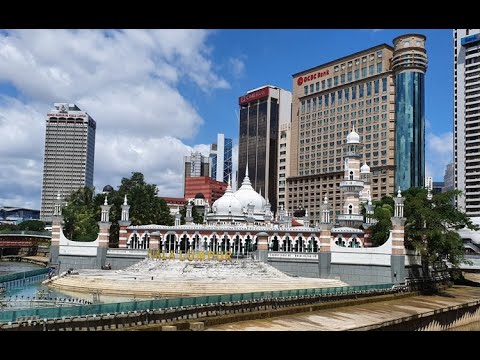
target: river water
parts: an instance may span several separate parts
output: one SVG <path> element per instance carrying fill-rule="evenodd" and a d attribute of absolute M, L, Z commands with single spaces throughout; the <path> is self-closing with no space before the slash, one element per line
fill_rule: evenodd
<path fill-rule="evenodd" d="M 17 297 L 30 298 L 37 297 L 41 292 L 44 296 L 46 293 L 48 298 L 72 298 L 81 299 L 93 302 L 99 302 L 104 303 L 130 301 L 135 300 L 130 298 L 124 297 L 93 294 L 94 293 L 87 293 L 69 292 L 51 288 L 45 285 L 42 285 L 40 281 L 39 283 L 35 283 L 16 288 L 8 288 L 5 292 L 0 294 L 0 299 L 11 299 Z M 23 272 L 41 268 L 43 267 L 35 264 L 18 262 L 10 262 L 0 261 L 0 275 L 5 275 L 10 273 Z"/>

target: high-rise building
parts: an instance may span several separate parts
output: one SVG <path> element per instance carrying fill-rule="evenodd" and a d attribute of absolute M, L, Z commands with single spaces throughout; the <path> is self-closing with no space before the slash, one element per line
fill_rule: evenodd
<path fill-rule="evenodd" d="M 418 34 L 408 34 L 396 37 L 393 41 L 394 45 L 394 52 L 392 60 L 392 69 L 395 74 L 395 91 L 396 95 L 395 108 L 395 162 L 396 166 L 395 179 L 395 188 L 406 190 L 412 187 L 423 187 L 425 178 L 425 109 L 424 94 L 425 74 L 427 67 L 427 58 L 425 46 L 426 36 Z"/>
<path fill-rule="evenodd" d="M 300 72 L 293 75 L 293 85 L 290 176 L 287 181 L 288 193 L 288 208 L 290 212 L 303 208 L 308 210 L 312 221 L 320 221 L 322 200 L 326 196 L 332 204 L 334 221 L 341 212 L 343 202 L 339 184 L 342 178 L 343 146 L 347 134 L 354 129 L 359 134 L 364 145 L 359 154 L 360 160 L 371 168 L 371 197 L 375 200 L 395 192 L 396 170 L 401 172 L 398 183 L 404 189 L 414 186 L 423 186 L 425 173 L 424 150 L 424 102 L 423 78 L 426 67 L 425 36 L 409 34 L 398 37 L 393 40 L 395 48 L 385 43 Z M 400 154 L 395 153 L 399 148 Z"/>
<path fill-rule="evenodd" d="M 454 183 L 454 167 L 453 163 L 450 163 L 446 165 L 444 176 L 444 186 L 442 190 L 442 192 L 444 192 L 452 190 L 455 188 Z"/>
<path fill-rule="evenodd" d="M 93 187 L 96 122 L 90 115 L 73 104 L 63 103 L 54 103 L 54 109 L 46 116 L 46 129 L 41 213 L 41 220 L 50 221 L 53 214 L 54 201 L 59 192 L 62 199 L 66 198 L 73 192 L 83 187 Z"/>
<path fill-rule="evenodd" d="M 185 166 L 184 170 L 184 178 L 191 177 L 209 176 L 209 161 L 208 157 L 204 156 L 199 152 L 193 152 L 188 156 L 184 156 L 184 162 Z"/>
<path fill-rule="evenodd" d="M 464 195 L 457 198 L 457 206 L 468 215 L 477 218 L 476 222 L 480 224 L 480 174 L 480 123 L 480 29 L 454 29 L 453 33 L 454 37 L 454 183 L 455 189 L 461 190 Z"/>
<path fill-rule="evenodd" d="M 277 193 L 280 188 L 285 188 L 284 184 L 287 174 L 286 169 L 287 159 L 286 152 L 279 160 L 279 124 L 290 123 L 291 113 L 291 92 L 267 84 L 266 86 L 249 91 L 239 98 L 240 116 L 238 179 L 244 179 L 247 166 L 250 180 L 255 191 L 261 193 L 271 204 L 272 211 L 277 211 Z M 285 166 L 285 171 L 280 174 L 278 173 L 280 166 Z M 279 181 L 283 182 L 281 187 Z"/>
<path fill-rule="evenodd" d="M 210 177 L 215 180 L 227 183 L 232 176 L 232 139 L 225 138 L 224 134 L 217 134 L 217 143 L 211 144 L 210 151 L 210 170 L 211 172 Z"/>

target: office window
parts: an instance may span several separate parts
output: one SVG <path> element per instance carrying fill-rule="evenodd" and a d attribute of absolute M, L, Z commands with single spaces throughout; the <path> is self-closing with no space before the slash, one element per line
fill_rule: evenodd
<path fill-rule="evenodd" d="M 304 99 L 301 103 L 301 113 L 304 114 L 305 112 L 305 103 Z"/>
<path fill-rule="evenodd" d="M 341 74 L 341 81 L 340 79 L 342 85 L 343 84 L 345 83 L 345 74 Z"/>
<path fill-rule="evenodd" d="M 321 82 L 322 90 L 326 89 L 325 88 L 325 80 L 322 80 Z"/>
<path fill-rule="evenodd" d="M 316 87 L 316 88 L 317 93 L 320 89 L 320 83 L 318 82 L 317 81 L 315 85 Z"/>
<path fill-rule="evenodd" d="M 313 93 L 314 91 L 314 84 L 311 84 L 310 87 L 310 93 Z"/>
<path fill-rule="evenodd" d="M 349 88 L 345 88 L 345 102 L 348 102 L 349 100 Z"/>
<path fill-rule="evenodd" d="M 377 63 L 377 74 L 380 74 L 382 71 L 382 63 L 380 62 L 381 63 Z"/>
<path fill-rule="evenodd" d="M 385 92 L 387 91 L 387 78 L 383 78 L 382 81 L 382 91 Z"/>
<path fill-rule="evenodd" d="M 355 69 L 357 70 L 354 70 L 354 74 L 355 80 L 358 80 L 359 78 L 359 69 Z"/>
<path fill-rule="evenodd" d="M 360 70 L 362 70 L 362 78 L 368 77 L 367 76 L 367 69 L 368 68 L 364 67 Z"/>
<path fill-rule="evenodd" d="M 367 83 L 367 96 L 371 96 L 371 94 L 372 82 L 370 81 L 368 82 Z"/>
<path fill-rule="evenodd" d="M 363 98 L 364 94 L 364 84 L 359 84 L 359 98 Z"/>
<path fill-rule="evenodd" d="M 304 87 L 304 95 L 307 95 L 308 93 L 308 87 L 306 84 Z"/>
<path fill-rule="evenodd" d="M 350 89 L 352 89 L 352 100 L 355 100 L 356 98 L 356 86 L 354 86 Z M 352 106 L 353 108 L 353 105 Z"/>
<path fill-rule="evenodd" d="M 312 99 L 312 110 L 314 113 L 317 109 L 317 98 L 315 97 L 313 98 Z"/>
<path fill-rule="evenodd" d="M 369 73 L 370 75 L 374 75 L 374 65 L 370 65 L 369 68 Z"/>
<path fill-rule="evenodd" d="M 308 99 L 306 103 L 307 105 L 306 112 L 309 113 L 310 113 L 311 107 L 311 99 Z"/>
<path fill-rule="evenodd" d="M 332 85 L 332 80 L 330 77 L 328 80 L 327 78 L 327 84 L 329 89 Z"/>
<path fill-rule="evenodd" d="M 335 103 L 335 93 L 333 92 L 330 97 L 331 97 L 331 105 L 333 106 Z"/>
<path fill-rule="evenodd" d="M 334 79 L 334 86 L 337 86 L 338 84 L 338 76 L 335 76 Z"/>
<path fill-rule="evenodd" d="M 347 81 L 350 82 L 352 81 L 352 73 L 350 70 L 347 74 Z"/>
<path fill-rule="evenodd" d="M 374 93 L 377 94 L 379 93 L 379 81 L 378 79 L 374 81 Z"/>

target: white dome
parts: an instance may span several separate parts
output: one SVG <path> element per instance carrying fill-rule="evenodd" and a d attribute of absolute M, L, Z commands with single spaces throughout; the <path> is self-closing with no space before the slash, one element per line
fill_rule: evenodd
<path fill-rule="evenodd" d="M 255 191 L 251 185 L 250 180 L 248 176 L 248 171 L 247 171 L 244 179 L 241 186 L 233 195 L 241 202 L 242 207 L 246 209 L 248 204 L 250 203 L 254 205 L 254 213 L 264 212 L 264 208 L 266 204 L 266 200 L 259 194 Z"/>
<path fill-rule="evenodd" d="M 243 216 L 242 204 L 234 195 L 229 182 L 229 183 L 225 192 L 224 195 L 215 201 L 211 209 L 218 215 L 226 215 L 239 216 Z"/>
<path fill-rule="evenodd" d="M 358 133 L 353 128 L 352 132 L 349 133 L 347 137 L 347 144 L 359 144 L 360 142 L 360 137 Z"/>
<path fill-rule="evenodd" d="M 370 173 L 370 168 L 367 164 L 366 162 L 361 168 L 360 171 L 362 173 Z"/>

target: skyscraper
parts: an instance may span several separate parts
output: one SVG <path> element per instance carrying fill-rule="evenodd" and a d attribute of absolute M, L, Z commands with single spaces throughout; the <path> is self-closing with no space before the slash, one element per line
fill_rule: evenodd
<path fill-rule="evenodd" d="M 279 124 L 283 122 L 290 122 L 291 114 L 291 92 L 267 84 L 266 86 L 248 91 L 246 95 L 239 97 L 240 116 L 239 152 L 238 169 L 238 179 L 244 179 L 247 165 L 248 165 L 249 176 L 254 190 L 270 201 L 272 211 L 277 211 L 277 190 L 279 181 L 285 182 L 285 172 L 280 179 L 278 172 L 279 163 L 278 159 L 279 145 L 278 135 L 279 131 Z M 283 158 L 279 162 L 285 162 L 287 158 Z"/>
<path fill-rule="evenodd" d="M 392 62 L 392 69 L 395 74 L 395 88 L 396 92 L 395 111 L 395 162 L 396 166 L 395 179 L 395 188 L 406 190 L 412 187 L 423 187 L 425 179 L 425 109 L 424 100 L 425 82 L 424 78 L 427 67 L 427 58 L 425 46 L 426 36 L 418 34 L 406 34 L 397 37 L 393 40 L 394 46 L 394 52 Z"/>
<path fill-rule="evenodd" d="M 444 192 L 449 191 L 454 189 L 454 167 L 453 163 L 450 163 L 446 165 L 444 176 L 444 186 L 442 190 L 442 192 Z"/>
<path fill-rule="evenodd" d="M 209 176 L 209 162 L 208 157 L 204 156 L 204 155 L 197 151 L 198 152 L 193 152 L 188 156 L 184 156 L 184 165 L 185 163 L 184 171 L 185 169 L 184 176 L 185 178 L 190 177 L 202 177 Z"/>
<path fill-rule="evenodd" d="M 54 103 L 54 109 L 46 116 L 46 129 L 41 213 L 41 220 L 50 221 L 53 212 L 54 200 L 59 192 L 62 198 L 68 197 L 71 193 L 83 187 L 93 187 L 96 122 L 90 115 L 73 104 L 63 103 Z"/>
<path fill-rule="evenodd" d="M 457 206 L 468 215 L 477 218 L 475 222 L 480 223 L 480 166 L 480 47 L 480 29 L 454 29 L 453 33 L 454 37 L 454 183 L 455 189 L 461 190 L 464 195 L 457 198 Z"/>
<path fill-rule="evenodd" d="M 358 154 L 360 163 L 371 168 L 371 198 L 377 200 L 394 193 L 395 159 L 395 95 L 394 76 L 391 66 L 394 49 L 386 43 L 375 46 L 297 73 L 293 75 L 293 88 L 290 161 L 290 175 L 287 180 L 287 199 L 288 211 L 292 213 L 299 208 L 307 209 L 313 223 L 321 222 L 321 209 L 325 196 L 332 206 L 334 222 L 343 211 L 344 199 L 345 194 L 341 192 L 340 184 L 344 178 L 345 159 L 344 146 L 348 134 L 354 129 L 358 134 L 363 145 Z"/>
<path fill-rule="evenodd" d="M 211 144 L 210 153 L 210 168 L 211 172 L 210 177 L 215 180 L 227 183 L 229 179 L 232 175 L 232 139 L 225 138 L 224 134 L 217 134 L 217 143 Z"/>

